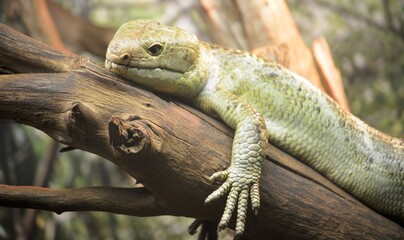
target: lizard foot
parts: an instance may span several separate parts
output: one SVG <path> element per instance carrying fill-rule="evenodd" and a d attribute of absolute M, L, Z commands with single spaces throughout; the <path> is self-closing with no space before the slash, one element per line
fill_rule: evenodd
<path fill-rule="evenodd" d="M 260 206 L 259 185 L 259 179 L 260 173 L 256 171 L 247 171 L 244 169 L 236 169 L 231 167 L 227 170 L 215 173 L 210 177 L 210 181 L 214 182 L 221 181 L 225 181 L 221 186 L 207 197 L 205 201 L 205 205 L 228 194 L 225 209 L 218 226 L 219 231 L 225 229 L 228 225 L 233 213 L 235 210 L 237 204 L 237 213 L 235 235 L 235 239 L 239 239 L 242 235 L 244 231 L 248 205 L 248 199 L 250 196 L 254 213 L 257 214 Z"/>
<path fill-rule="evenodd" d="M 199 227 L 201 228 L 200 232 L 198 236 L 198 240 L 216 240 L 218 239 L 217 228 L 217 223 L 212 221 L 199 219 L 195 219 L 191 224 L 188 229 L 189 234 L 194 235 Z"/>

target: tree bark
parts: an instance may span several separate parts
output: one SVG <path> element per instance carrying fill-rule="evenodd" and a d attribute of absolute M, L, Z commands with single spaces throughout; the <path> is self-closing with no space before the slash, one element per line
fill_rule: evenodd
<path fill-rule="evenodd" d="M 129 189 L 105 190 L 105 194 L 97 188 L 84 189 L 84 194 L 74 194 L 81 190 L 53 190 L 28 187 L 0 187 L 0 206 L 46 209 L 57 212 L 83 210 L 97 210 L 141 216 L 170 214 L 218 221 L 224 208 L 224 199 L 204 207 L 204 199 L 219 185 L 210 183 L 207 178 L 214 172 L 225 169 L 229 165 L 233 133 L 227 126 L 167 96 L 150 93 L 118 77 L 94 64 L 86 58 L 74 55 L 67 56 L 16 32 L 0 24 L 0 68 L 3 72 L 24 73 L 0 75 L 0 119 L 10 119 L 40 129 L 57 141 L 101 156 L 113 162 L 144 185 L 147 189 L 137 190 Z M 404 239 L 404 229 L 397 224 L 381 216 L 357 201 L 312 170 L 272 146 L 268 153 L 269 157 L 263 164 L 261 183 L 261 206 L 259 214 L 255 216 L 250 212 L 247 218 L 246 236 L 252 239 Z M 51 208 L 44 203 L 57 204 Z M 80 201 L 84 205 L 78 209 Z"/>

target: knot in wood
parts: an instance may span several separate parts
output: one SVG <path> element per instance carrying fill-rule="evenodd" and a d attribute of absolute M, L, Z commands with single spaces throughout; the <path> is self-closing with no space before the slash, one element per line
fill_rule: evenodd
<path fill-rule="evenodd" d="M 142 150 L 148 152 L 152 149 L 152 141 L 151 139 L 155 138 L 154 134 L 150 127 L 145 120 L 143 120 L 138 116 L 131 116 L 126 118 L 122 118 L 117 116 L 112 116 L 112 117 L 109 123 L 109 139 L 110 145 L 114 147 L 114 149 L 120 152 L 128 154 L 136 154 L 142 151 Z"/>

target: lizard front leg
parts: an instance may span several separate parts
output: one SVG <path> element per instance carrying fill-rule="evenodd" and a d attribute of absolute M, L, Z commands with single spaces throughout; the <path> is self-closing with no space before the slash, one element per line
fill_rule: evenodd
<path fill-rule="evenodd" d="M 223 93 L 219 95 L 215 94 L 213 95 L 201 96 L 198 100 L 201 108 L 214 113 L 227 123 L 231 127 L 235 129 L 235 133 L 233 142 L 231 163 L 228 169 L 213 174 L 209 179 L 214 182 L 219 181 L 225 181 L 221 186 L 206 198 L 205 203 L 209 203 L 219 198 L 228 194 L 225 209 L 219 224 L 219 230 L 226 228 L 237 205 L 237 213 L 235 234 L 235 238 L 241 237 L 244 231 L 246 217 L 248 206 L 248 198 L 250 197 L 253 210 L 256 215 L 260 206 L 259 183 L 262 163 L 265 157 L 266 151 L 268 144 L 268 133 L 266 127 L 264 118 L 248 104 L 244 103 L 235 95 L 231 93 Z"/>

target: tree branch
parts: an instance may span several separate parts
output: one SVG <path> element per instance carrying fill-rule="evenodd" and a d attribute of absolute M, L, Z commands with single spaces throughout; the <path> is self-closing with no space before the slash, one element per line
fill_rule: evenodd
<path fill-rule="evenodd" d="M 18 34 L 3 25 L 0 25 L 0 59 L 2 67 L 13 71 L 27 74 L 0 75 L 0 119 L 12 119 L 42 130 L 59 142 L 94 153 L 113 162 L 144 185 L 154 195 L 148 201 L 157 201 L 160 206 L 164 206 L 170 214 L 193 217 L 218 221 L 223 210 L 225 199 L 204 207 L 204 199 L 219 185 L 209 183 L 208 177 L 214 172 L 225 169 L 230 162 L 232 139 L 232 131 L 221 123 L 197 111 L 166 97 L 162 98 L 143 90 L 78 56 L 66 56 L 56 53 L 51 49 Z M 252 239 L 267 239 L 271 237 L 277 239 L 339 239 L 343 238 L 360 239 L 398 239 L 404 237 L 404 229 L 393 222 L 377 214 L 361 204 L 310 169 L 274 147 L 269 154 L 277 160 L 264 161 L 261 180 L 261 205 L 260 212 L 256 217 L 250 212 L 247 218 L 246 236 Z M 124 208 L 130 209 L 128 202 L 135 202 L 138 195 L 132 196 L 128 195 L 115 207 L 107 211 L 125 213 Z M 106 199 L 121 198 L 111 193 Z M 31 71 L 38 72 L 38 68 L 43 73 L 26 73 Z M 25 47 L 20 49 L 22 41 Z M 149 214 L 160 214 L 156 211 Z M 26 207 L 23 203 L 18 207 Z M 3 196 L 4 200 L 10 196 Z"/>
<path fill-rule="evenodd" d="M 102 211 L 128 215 L 141 216 L 153 216 L 171 214 L 175 214 L 175 212 L 160 204 L 155 200 L 153 194 L 145 188 L 126 188 L 104 187 L 89 187 L 74 189 L 53 189 L 30 186 L 10 186 L 0 184 L 0 205 L 6 207 L 29 208 L 51 211 L 60 214 L 67 211 Z M 131 199 L 131 203 L 128 205 L 128 199 Z"/>

